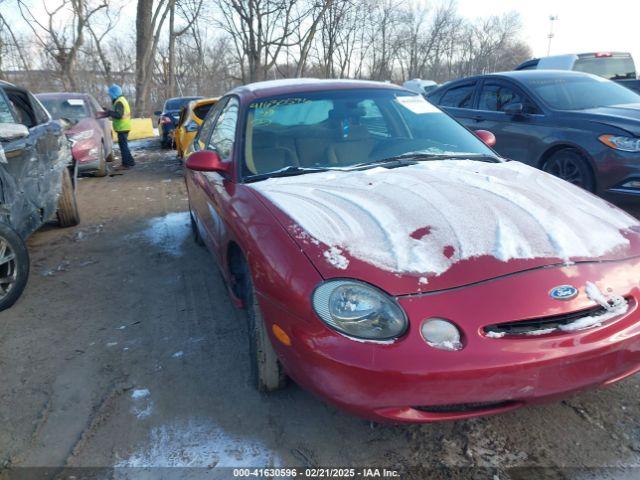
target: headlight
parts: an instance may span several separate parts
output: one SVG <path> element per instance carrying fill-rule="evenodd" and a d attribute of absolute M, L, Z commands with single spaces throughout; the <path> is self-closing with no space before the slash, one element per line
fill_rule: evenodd
<path fill-rule="evenodd" d="M 189 121 L 185 128 L 187 132 L 193 132 L 197 131 L 198 127 L 199 127 L 197 123 L 195 121 L 191 120 L 192 121 Z"/>
<path fill-rule="evenodd" d="M 313 306 L 315 311 L 324 322 L 332 328 L 348 336 L 360 339 L 377 340 L 389 340 L 401 336 L 406 330 L 408 323 L 404 312 L 394 300 L 383 292 L 370 285 L 356 281 L 344 280 L 333 280 L 322 284 L 313 292 Z"/>
<path fill-rule="evenodd" d="M 94 132 L 93 128 L 88 130 L 82 131 L 75 133 L 70 134 L 69 139 L 73 142 L 75 142 L 88 139 L 94 136 Z"/>
<path fill-rule="evenodd" d="M 631 152 L 640 152 L 640 138 L 636 138 L 623 136 L 617 136 L 608 134 L 598 137 L 601 142 L 611 148 L 622 151 Z"/>

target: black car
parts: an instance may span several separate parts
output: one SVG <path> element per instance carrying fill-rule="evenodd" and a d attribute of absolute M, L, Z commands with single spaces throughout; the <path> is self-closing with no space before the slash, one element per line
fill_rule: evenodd
<path fill-rule="evenodd" d="M 53 120 L 37 99 L 26 90 L 0 80 L 0 311 L 9 307 L 19 298 L 27 282 L 29 271 L 29 257 L 25 243 L 26 238 L 56 214 L 61 226 L 71 226 L 79 223 L 75 192 L 76 174 L 63 122 Z"/>
<path fill-rule="evenodd" d="M 200 96 L 192 96 L 190 97 L 177 97 L 171 98 L 165 101 L 162 111 L 157 111 L 153 113 L 158 117 L 158 127 L 161 138 L 161 144 L 163 148 L 170 148 L 173 144 L 173 132 L 177 127 L 180 115 L 181 109 L 193 100 L 205 98 Z"/>
<path fill-rule="evenodd" d="M 640 95 L 611 81 L 594 75 L 570 71 L 524 70 L 471 77 L 451 82 L 432 92 L 428 97 L 431 102 L 441 107 L 471 130 L 488 130 L 494 133 L 497 141 L 495 148 L 502 156 L 535 166 L 600 195 L 609 193 L 640 195 Z"/>

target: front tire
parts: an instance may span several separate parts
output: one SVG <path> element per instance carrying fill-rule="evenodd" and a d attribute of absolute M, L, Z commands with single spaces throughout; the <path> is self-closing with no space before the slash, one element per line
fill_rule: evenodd
<path fill-rule="evenodd" d="M 0 222 L 0 312 L 12 306 L 16 302 L 23 292 L 28 280 L 30 265 L 28 252 L 24 240 L 9 226 Z"/>
<path fill-rule="evenodd" d="M 252 371 L 252 382 L 260 392 L 270 392 L 284 388 L 287 383 L 287 377 L 272 345 L 262 313 L 258 303 L 257 296 L 251 280 L 251 276 L 247 266 L 245 264 L 243 276 L 243 300 L 247 312 L 251 367 Z"/>
<path fill-rule="evenodd" d="M 59 226 L 64 228 L 78 225 L 80 222 L 80 218 L 77 203 L 76 194 L 69 169 L 65 168 L 62 175 L 62 186 L 60 195 L 58 201 L 58 207 L 57 214 Z"/>
<path fill-rule="evenodd" d="M 581 153 L 575 149 L 571 148 L 567 148 L 554 153 L 545 163 L 543 167 L 544 171 L 591 192 L 595 191 L 595 178 L 592 170 L 587 161 Z"/>
<path fill-rule="evenodd" d="M 104 145 L 102 143 L 101 145 L 99 162 L 99 166 L 94 175 L 97 177 L 105 177 L 108 173 L 107 159 L 106 158 Z"/>
<path fill-rule="evenodd" d="M 193 213 L 190 212 L 190 219 L 191 223 L 192 235 L 193 238 L 195 243 L 199 246 L 204 246 L 204 242 L 199 232 Z"/>

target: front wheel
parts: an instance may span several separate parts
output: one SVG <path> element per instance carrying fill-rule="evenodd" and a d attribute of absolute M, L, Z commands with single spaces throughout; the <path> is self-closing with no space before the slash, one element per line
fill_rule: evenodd
<path fill-rule="evenodd" d="M 247 313 L 253 383 L 260 392 L 270 392 L 284 388 L 287 383 L 287 377 L 271 343 L 262 313 L 258 303 L 257 297 L 248 269 L 245 265 L 243 277 L 244 301 Z"/>
<path fill-rule="evenodd" d="M 0 223 L 0 311 L 4 310 L 12 306 L 18 299 L 22 293 L 26 285 L 29 274 L 29 255 L 24 241 L 13 229 L 4 223 Z"/>
<path fill-rule="evenodd" d="M 593 192 L 595 189 L 595 182 L 594 175 L 587 161 L 580 152 L 574 149 L 568 148 L 559 151 L 553 154 L 545 163 L 543 167 L 544 171 L 560 178 L 584 189 Z"/>
<path fill-rule="evenodd" d="M 108 169 L 107 162 L 104 145 L 101 145 L 100 150 L 99 165 L 94 175 L 97 177 L 105 177 L 108 173 Z"/>
<path fill-rule="evenodd" d="M 80 222 L 80 218 L 77 203 L 76 194 L 69 169 L 65 168 L 62 174 L 62 181 L 61 192 L 58 201 L 58 207 L 57 214 L 59 225 L 64 228 L 78 225 Z"/>

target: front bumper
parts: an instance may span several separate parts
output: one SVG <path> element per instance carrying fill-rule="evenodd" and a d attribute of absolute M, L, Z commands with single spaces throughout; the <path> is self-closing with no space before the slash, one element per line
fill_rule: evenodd
<path fill-rule="evenodd" d="M 640 313 L 637 307 L 640 260 L 622 262 L 598 263 L 538 269 L 462 288 L 429 294 L 404 297 L 399 299 L 410 320 L 409 332 L 391 345 L 357 342 L 339 335 L 314 318 L 306 321 L 291 317 L 284 309 L 264 299 L 260 301 L 268 324 L 277 323 L 293 340 L 292 346 L 288 347 L 271 338 L 286 370 L 298 383 L 332 403 L 359 416 L 379 421 L 408 422 L 427 422 L 465 418 L 502 412 L 528 404 L 558 399 L 584 389 L 610 384 L 640 370 Z M 595 281 L 603 292 L 610 288 L 615 293 L 629 298 L 629 308 L 625 314 L 600 326 L 581 331 L 520 338 L 490 338 L 484 335 L 483 327 L 492 324 L 560 314 L 593 306 L 583 290 L 587 281 Z M 459 351 L 444 351 L 429 347 L 418 332 L 422 320 L 432 317 L 445 318 L 457 324 L 463 333 L 464 348 Z M 554 286 L 571 283 L 580 289 L 579 296 L 570 301 L 556 301 L 547 294 Z"/>
<path fill-rule="evenodd" d="M 611 149 L 605 149 L 596 160 L 598 167 L 599 182 L 603 188 L 603 193 L 614 196 L 634 197 L 640 196 L 640 153 L 615 151 Z"/>

